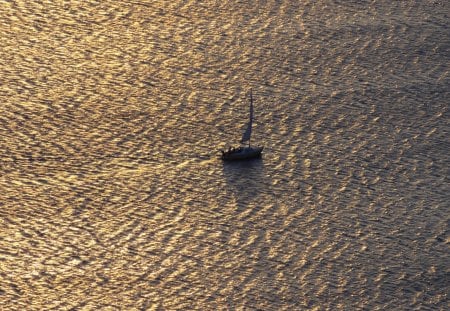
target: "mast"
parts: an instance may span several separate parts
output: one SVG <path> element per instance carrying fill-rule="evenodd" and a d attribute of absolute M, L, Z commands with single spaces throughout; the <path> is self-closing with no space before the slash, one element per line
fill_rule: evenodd
<path fill-rule="evenodd" d="M 248 140 L 248 144 L 250 148 L 251 134 L 252 130 L 253 112 L 253 104 L 252 93 L 250 90 L 250 100 L 249 115 L 249 119 L 246 130 L 245 131 L 243 134 L 241 141 L 243 144 L 247 142 Z"/>
<path fill-rule="evenodd" d="M 252 93 L 252 89 L 250 89 L 250 124 L 250 128 L 252 127 L 253 117 L 253 104 Z M 248 146 L 250 147 L 251 135 L 249 137 L 249 142 Z"/>

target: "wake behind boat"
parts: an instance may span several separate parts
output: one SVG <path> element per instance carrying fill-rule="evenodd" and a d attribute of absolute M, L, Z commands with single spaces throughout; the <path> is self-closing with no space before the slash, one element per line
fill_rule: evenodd
<path fill-rule="evenodd" d="M 260 158 L 264 147 L 259 146 L 257 147 L 252 147 L 250 143 L 251 139 L 253 118 L 253 103 L 252 92 L 250 89 L 250 104 L 249 111 L 250 109 L 249 117 L 249 121 L 246 130 L 243 134 L 241 141 L 242 144 L 248 142 L 248 146 L 243 147 L 243 146 L 236 148 L 231 147 L 226 151 L 222 151 L 222 160 L 228 161 L 237 160 L 242 160 L 256 158 Z"/>

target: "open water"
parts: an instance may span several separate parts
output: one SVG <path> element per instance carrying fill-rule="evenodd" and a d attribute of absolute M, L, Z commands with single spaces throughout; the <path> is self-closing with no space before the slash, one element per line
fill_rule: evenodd
<path fill-rule="evenodd" d="M 244 1 L 213 0 L 97 1 L 1 0 L 0 5 L 0 39 L 0 310 L 449 310 L 450 266 L 449 107 L 450 99 L 450 5 L 448 1 L 411 0 L 405 1 L 272 0 Z M 250 87 L 254 90 L 255 124 L 252 143 L 266 146 L 262 160 L 223 164 L 217 150 L 238 143 L 247 119 Z"/>

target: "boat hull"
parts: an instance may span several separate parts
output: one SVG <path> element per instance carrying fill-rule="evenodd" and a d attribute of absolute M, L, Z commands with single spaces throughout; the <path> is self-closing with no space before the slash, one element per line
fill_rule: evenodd
<path fill-rule="evenodd" d="M 256 158 L 260 158 L 263 150 L 263 147 L 242 147 L 232 151 L 223 152 L 222 155 L 222 160 L 227 161 L 234 161 L 252 159 Z"/>

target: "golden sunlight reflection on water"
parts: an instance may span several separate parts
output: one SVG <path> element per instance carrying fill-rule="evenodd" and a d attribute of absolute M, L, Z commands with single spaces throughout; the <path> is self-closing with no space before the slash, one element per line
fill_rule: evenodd
<path fill-rule="evenodd" d="M 448 4 L 417 1 L 376 3 L 313 1 L 260 1 L 255 3 L 175 1 L 63 1 L 6 1 L 0 5 L 3 67 L 0 90 L 0 205 L 3 211 L 0 220 L 0 303 L 2 310 L 244 310 L 445 309 L 448 303 L 448 162 L 448 49 L 447 20 Z M 221 163 L 219 150 L 238 142 L 248 117 L 248 89 L 254 89 L 255 121 L 252 143 L 265 145 L 262 159 L 239 163 Z"/>

